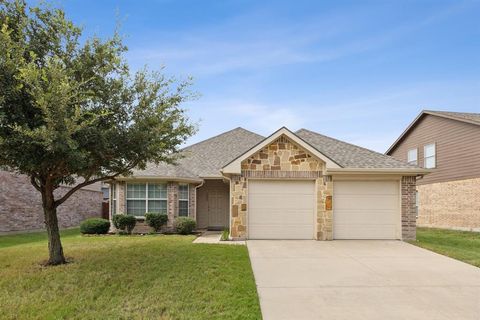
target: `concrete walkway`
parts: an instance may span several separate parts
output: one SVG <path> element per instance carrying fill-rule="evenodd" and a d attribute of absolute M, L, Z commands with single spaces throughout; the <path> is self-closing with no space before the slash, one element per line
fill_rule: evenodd
<path fill-rule="evenodd" d="M 283 241 L 257 240 L 247 242 L 250 257 L 257 285 L 264 320 L 299 319 L 435 319 L 456 320 L 465 319 L 480 320 L 480 269 L 447 257 L 398 241 Z"/>
<path fill-rule="evenodd" d="M 193 243 L 214 244 L 238 245 L 246 245 L 245 241 L 222 241 L 220 240 L 222 232 L 218 231 L 205 231 L 205 232 L 194 240 Z"/>

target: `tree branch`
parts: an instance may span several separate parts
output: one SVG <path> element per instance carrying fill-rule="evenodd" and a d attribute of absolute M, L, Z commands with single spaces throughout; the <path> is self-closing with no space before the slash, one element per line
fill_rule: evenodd
<path fill-rule="evenodd" d="M 37 182 L 35 177 L 33 176 L 31 176 L 30 179 L 31 184 L 39 191 L 41 191 L 41 189 Z"/>
<path fill-rule="evenodd" d="M 64 196 L 59 199 L 55 201 L 55 207 L 57 207 L 67 200 L 70 196 L 78 190 L 84 187 L 92 184 L 98 182 L 110 179 L 112 179 L 121 174 L 122 173 L 117 173 L 113 175 L 112 175 L 85 181 L 77 185 L 68 191 Z"/>

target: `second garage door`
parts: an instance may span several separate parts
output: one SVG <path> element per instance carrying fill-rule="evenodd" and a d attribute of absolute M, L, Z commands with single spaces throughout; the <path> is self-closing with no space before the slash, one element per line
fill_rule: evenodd
<path fill-rule="evenodd" d="M 335 239 L 395 239 L 399 238 L 397 232 L 400 219 L 399 200 L 399 181 L 334 181 L 334 210 L 333 221 L 334 226 L 333 230 Z"/>
<path fill-rule="evenodd" d="M 250 239 L 314 239 L 314 181 L 296 181 L 264 180 L 248 180 L 249 197 L 248 200 L 249 205 L 248 212 L 248 234 Z"/>

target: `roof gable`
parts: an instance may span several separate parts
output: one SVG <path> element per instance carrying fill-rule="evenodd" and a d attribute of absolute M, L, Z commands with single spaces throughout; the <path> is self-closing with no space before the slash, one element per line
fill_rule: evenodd
<path fill-rule="evenodd" d="M 464 122 L 476 125 L 480 125 L 480 113 L 451 112 L 444 111 L 423 110 L 407 127 L 402 133 L 388 149 L 384 154 L 389 155 L 406 136 L 410 131 L 414 129 L 421 119 L 427 115 L 437 116 L 439 117 L 446 118 L 451 120 Z"/>
<path fill-rule="evenodd" d="M 327 168 L 341 168 L 341 166 L 333 160 L 320 152 L 314 147 L 294 133 L 289 130 L 285 127 L 282 127 L 271 135 L 255 145 L 240 155 L 222 168 L 222 172 L 226 174 L 240 174 L 242 161 L 255 154 L 281 137 L 284 136 L 286 137 L 295 144 L 302 148 L 307 152 L 321 160 L 325 163 Z"/>

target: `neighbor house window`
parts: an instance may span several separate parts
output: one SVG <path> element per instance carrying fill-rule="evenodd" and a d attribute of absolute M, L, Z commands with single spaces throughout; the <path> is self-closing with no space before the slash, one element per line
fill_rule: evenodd
<path fill-rule="evenodd" d="M 427 168 L 435 168 L 436 166 L 436 151 L 435 144 L 428 144 L 430 145 L 425 145 L 424 150 L 424 167 Z"/>
<path fill-rule="evenodd" d="M 187 184 L 180 184 L 179 187 L 179 210 L 178 215 L 181 216 L 188 216 L 189 212 L 189 185 Z"/>
<path fill-rule="evenodd" d="M 116 188 L 116 184 L 114 183 L 112 183 L 110 187 L 111 191 L 110 194 L 111 196 L 110 199 L 111 213 L 112 217 L 115 213 L 116 214 L 117 195 Z"/>
<path fill-rule="evenodd" d="M 167 214 L 167 187 L 165 183 L 129 183 L 127 186 L 127 214 L 138 216 L 144 216 L 147 212 Z"/>
<path fill-rule="evenodd" d="M 408 151 L 408 163 L 416 165 L 418 164 L 418 149 L 416 148 Z"/>

